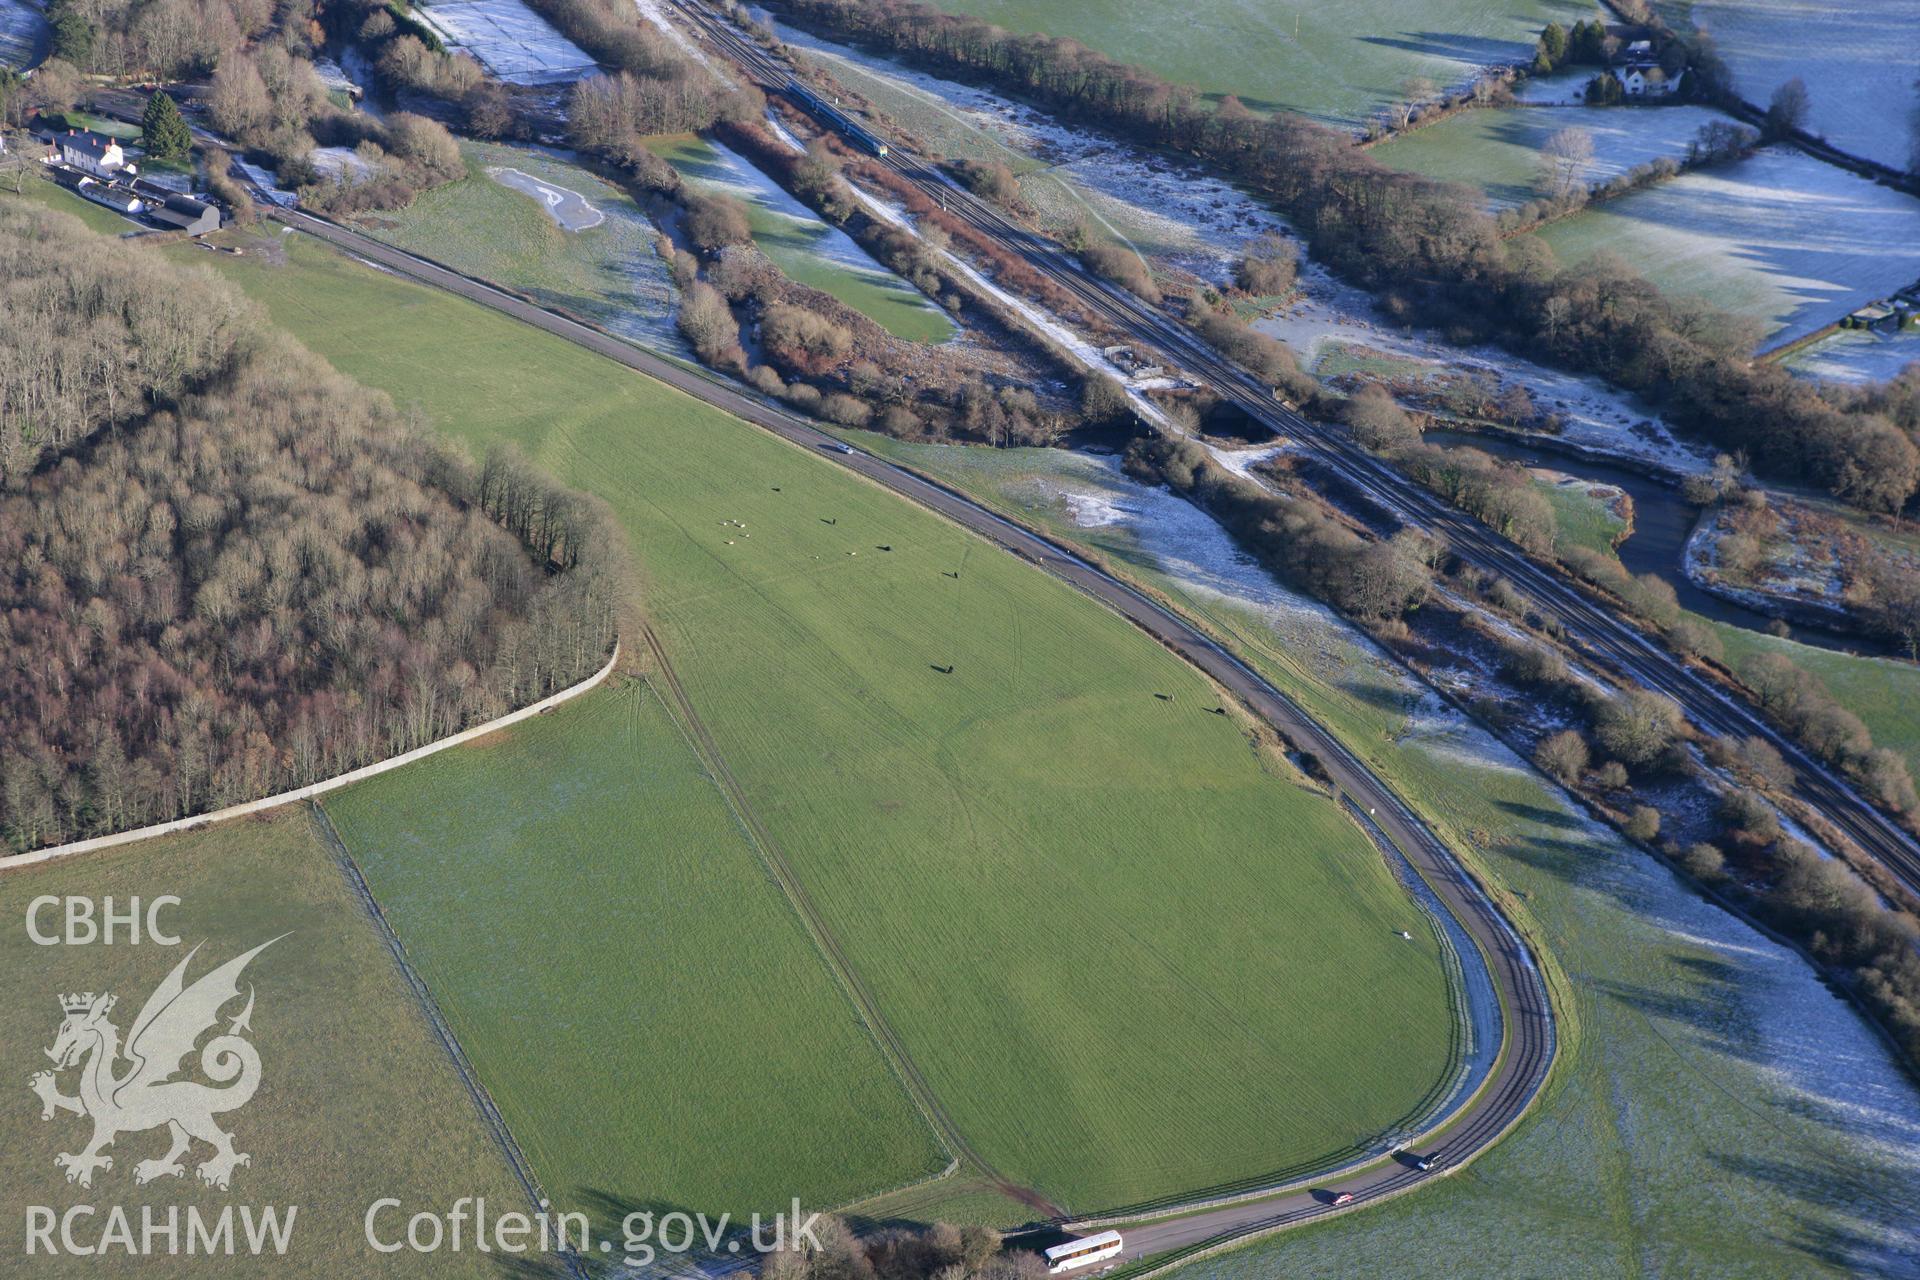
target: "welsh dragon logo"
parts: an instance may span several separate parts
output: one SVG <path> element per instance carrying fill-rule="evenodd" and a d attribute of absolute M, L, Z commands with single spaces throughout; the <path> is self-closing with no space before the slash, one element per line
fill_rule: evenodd
<path fill-rule="evenodd" d="M 217 1126 L 214 1116 L 242 1108 L 254 1095 L 261 1080 L 261 1057 L 246 1037 L 255 1000 L 249 984 L 245 1007 L 199 1050 L 200 1071 L 221 1088 L 176 1076 L 202 1036 L 219 1022 L 221 1008 L 239 996 L 240 973 L 275 937 L 185 985 L 185 973 L 199 946 L 190 951 L 150 995 L 130 1028 L 123 1048 L 118 1030 L 108 1018 L 117 1000 L 111 993 L 68 994 L 59 998 L 64 1016 L 53 1046 L 45 1051 L 56 1066 L 33 1074 L 29 1086 L 41 1100 L 43 1121 L 64 1110 L 93 1120 L 93 1137 L 79 1153 L 55 1155 L 69 1182 L 90 1188 L 95 1170 L 111 1170 L 114 1159 L 101 1153 L 121 1135 L 166 1126 L 172 1143 L 163 1157 L 138 1161 L 133 1170 L 136 1184 L 186 1173 L 181 1160 L 196 1139 L 215 1148 L 212 1156 L 196 1166 L 201 1182 L 227 1190 L 235 1167 L 250 1164 L 250 1156 L 234 1149 L 233 1136 Z M 58 1073 L 77 1067 L 80 1071 L 77 1096 L 59 1093 Z"/>

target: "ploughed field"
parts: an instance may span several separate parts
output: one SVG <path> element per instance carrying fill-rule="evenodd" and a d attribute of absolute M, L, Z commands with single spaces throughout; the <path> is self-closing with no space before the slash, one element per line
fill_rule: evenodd
<path fill-rule="evenodd" d="M 32 1204 L 63 1214 L 74 1205 L 95 1205 L 98 1214 L 74 1219 L 78 1243 L 98 1243 L 111 1205 L 126 1206 L 137 1246 L 146 1205 L 163 1224 L 170 1209 L 180 1214 L 179 1256 L 168 1256 L 165 1237 L 155 1237 L 154 1256 L 133 1256 L 117 1245 L 97 1256 L 52 1258 L 42 1253 L 9 1269 L 32 1275 L 256 1276 L 266 1267 L 285 1276 L 497 1276 L 499 1255 L 377 1253 L 364 1242 L 363 1217 L 376 1200 L 395 1197 L 405 1209 L 381 1211 L 374 1225 L 383 1244 L 403 1237 L 412 1212 L 442 1212 L 462 1196 L 485 1197 L 498 1213 L 531 1208 L 364 905 L 315 831 L 304 805 L 254 818 L 0 874 L 0 951 L 10 978 L 0 991 L 0 1031 L 15 1071 L 0 1126 L 9 1166 L 0 1206 L 17 1231 Z M 105 1152 L 114 1162 L 86 1188 L 68 1184 L 53 1157 L 83 1150 L 92 1125 L 67 1111 L 46 1122 L 26 1085 L 60 1027 L 64 992 L 112 992 L 118 1001 L 107 1016 L 126 1040 L 147 998 L 194 946 L 199 948 L 185 974 L 186 984 L 276 937 L 241 973 L 238 996 L 221 1007 L 218 1029 L 225 1033 L 253 991 L 249 1038 L 261 1060 L 259 1089 L 245 1105 L 214 1117 L 251 1162 L 234 1169 L 226 1193 L 200 1183 L 195 1167 L 214 1151 L 200 1142 L 184 1157 L 184 1175 L 135 1184 L 136 1165 L 169 1149 L 165 1128 L 122 1132 Z M 113 898 L 116 910 L 175 894 L 157 920 L 181 945 L 129 944 L 123 925 L 111 945 L 36 946 L 24 926 L 29 902 L 42 895 Z M 194 1208 L 211 1227 L 224 1207 L 295 1209 L 285 1256 L 229 1256 L 187 1255 L 187 1213 Z M 59 909 L 42 909 L 41 929 L 60 933 Z M 62 1093 L 74 1092 L 74 1071 L 59 1080 Z M 195 1053 L 188 1078 L 201 1080 Z"/>
<path fill-rule="evenodd" d="M 976 1150 L 1008 1177 L 1079 1210 L 1161 1197 L 1338 1154 L 1410 1116 L 1447 1073 L 1453 1029 L 1440 955 L 1428 939 L 1400 940 L 1421 918 L 1374 850 L 1331 804 L 1260 747 L 1196 673 L 1085 598 L 952 526 L 770 436 L 553 338 L 290 237 L 288 265 L 222 255 L 219 265 L 316 350 L 477 448 L 509 439 L 561 479 L 604 496 L 631 534 L 648 613 L 714 742 L 947 1113 Z M 604 965 L 599 931 L 558 917 L 539 946 L 544 964 L 621 983 L 668 983 L 695 956 L 718 993 L 753 982 L 754 963 L 726 920 L 677 938 L 681 955 L 649 954 L 619 974 Z M 662 855 L 598 796 L 582 792 L 553 817 L 557 843 L 605 830 L 604 866 Z M 438 972 L 501 980 L 491 942 L 472 935 L 432 962 Z M 386 883 L 407 858 L 450 859 L 464 837 L 445 831 L 393 847 Z M 697 1188 L 668 1182 L 632 1152 L 638 1195 L 679 1200 Z M 633 867 L 578 912 L 606 913 L 611 894 L 650 892 Z M 784 1144 L 818 1151 L 818 1121 L 789 1115 Z M 866 1078 L 815 1034 L 819 1070 Z M 553 770 L 554 798 L 575 766 L 551 752 L 526 766 Z M 898 1172 L 878 1166 L 840 1170 L 848 1186 Z M 717 1106 L 687 1122 L 690 1132 L 738 1118 Z M 563 1060 L 551 1065 L 550 1088 L 572 1088 Z M 672 1052 L 636 1034 L 628 1053 Z"/>

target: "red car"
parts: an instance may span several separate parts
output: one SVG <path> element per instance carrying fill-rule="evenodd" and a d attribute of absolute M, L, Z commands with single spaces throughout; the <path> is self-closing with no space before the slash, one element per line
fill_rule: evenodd
<path fill-rule="evenodd" d="M 1340 1192 L 1332 1199 L 1332 1204 L 1337 1207 L 1349 1204 L 1354 1200 L 1353 1194 L 1349 1192 Z"/>

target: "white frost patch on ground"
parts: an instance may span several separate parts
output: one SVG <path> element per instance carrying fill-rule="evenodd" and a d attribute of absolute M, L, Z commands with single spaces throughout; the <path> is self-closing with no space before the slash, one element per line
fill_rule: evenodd
<path fill-rule="evenodd" d="M 1138 512 L 1123 505 L 1120 499 L 1106 492 L 1091 492 L 1070 488 L 1042 479 L 1038 484 L 1043 492 L 1053 496 L 1064 505 L 1075 525 L 1081 528 L 1096 528 L 1128 523 Z"/>
<path fill-rule="evenodd" d="M 1490 210 L 1516 207 L 1536 197 L 1540 150 L 1551 136 L 1564 129 L 1578 129 L 1592 141 L 1592 157 L 1578 178 L 1581 185 L 1599 185 L 1658 158 L 1683 162 L 1698 131 L 1710 123 L 1733 123 L 1730 117 L 1711 107 L 1680 104 L 1655 107 L 1588 107 L 1583 105 L 1532 109 L 1482 109 L 1459 112 L 1435 124 L 1372 148 L 1371 155 L 1390 167 L 1422 173 L 1439 180 L 1464 181 L 1485 187 Z"/>
<path fill-rule="evenodd" d="M 233 158 L 233 167 L 241 172 L 253 186 L 266 195 L 268 201 L 283 208 L 294 208 L 298 203 L 298 196 L 293 192 L 276 186 L 275 174 L 236 155 Z"/>
<path fill-rule="evenodd" d="M 1695 172 L 1588 209 L 1539 232 L 1564 263 L 1576 263 L 1606 251 L 1633 265 L 1671 296 L 1699 296 L 1723 309 L 1761 322 L 1769 336 L 1761 345 L 1768 348 L 1816 330 L 1920 278 L 1920 201 L 1794 150 L 1776 146 L 1738 163 Z"/>
<path fill-rule="evenodd" d="M 484 171 L 498 183 L 532 197 L 555 223 L 567 232 L 578 232 L 598 226 L 605 221 L 605 215 L 577 192 L 542 180 L 516 168 L 489 166 Z"/>
<path fill-rule="evenodd" d="M 770 108 L 765 115 L 766 122 L 775 137 L 790 149 L 798 153 L 805 153 L 806 146 Z"/>
<path fill-rule="evenodd" d="M 1705 29 L 1733 75 L 1735 92 L 1764 110 L 1775 90 L 1791 78 L 1800 77 L 1809 89 L 1809 130 L 1841 149 L 1899 169 L 1907 164 L 1906 110 L 1914 99 L 1913 81 L 1920 72 L 1920 0 L 1873 0 L 1869 3 L 1838 4 L 1822 0 L 1663 0 L 1658 5 L 1682 32 L 1693 24 Z"/>
<path fill-rule="evenodd" d="M 1303 270 L 1301 297 L 1284 311 L 1256 322 L 1254 327 L 1287 343 L 1299 356 L 1302 366 L 1311 370 L 1327 343 L 1356 343 L 1457 371 L 1479 370 L 1526 387 L 1539 409 L 1560 414 L 1564 427 L 1554 439 L 1610 456 L 1640 460 L 1680 475 L 1706 473 L 1712 469 L 1712 452 L 1682 441 L 1654 416 L 1598 380 L 1547 368 L 1494 348 L 1457 348 L 1391 323 L 1380 316 L 1371 299 L 1361 291 L 1334 280 L 1324 269 L 1312 264 Z"/>
<path fill-rule="evenodd" d="M 1585 105 L 1585 88 L 1596 73 L 1596 69 L 1588 67 L 1541 77 L 1530 77 L 1519 84 L 1514 91 L 1514 101 L 1533 106 Z"/>
<path fill-rule="evenodd" d="M 710 139 L 705 141 L 713 156 L 713 163 L 687 165 L 681 172 L 695 188 L 728 193 L 791 225 L 791 240 L 805 242 L 804 253 L 845 269 L 880 279 L 918 298 L 930 308 L 935 305 L 880 263 L 846 233 L 830 225 L 751 162 L 723 144 Z M 759 247 L 778 263 L 788 250 L 785 245 L 764 243 Z"/>
<path fill-rule="evenodd" d="M 357 180 L 373 174 L 373 166 L 352 148 L 333 146 L 315 148 L 309 152 L 307 158 L 318 174 L 330 179 L 345 178 L 351 180 Z"/>
<path fill-rule="evenodd" d="M 1428 754 L 1464 766 L 1512 775 L 1530 775 L 1533 771 L 1495 739 L 1481 731 L 1436 693 L 1427 691 L 1409 714 L 1394 742 L 1416 746 Z"/>
<path fill-rule="evenodd" d="M 593 74 L 596 62 L 520 0 L 437 0 L 413 11 L 450 45 L 470 53 L 501 81 L 523 85 L 559 84 Z"/>
<path fill-rule="evenodd" d="M 1214 460 L 1231 473 L 1242 478 L 1253 479 L 1252 467 L 1285 452 L 1289 442 L 1283 441 L 1276 444 L 1266 445 L 1248 449 L 1229 449 L 1211 444 L 1207 446 Z"/>
<path fill-rule="evenodd" d="M 1783 360 L 1784 366 L 1797 375 L 1843 383 L 1856 384 L 1890 380 L 1910 365 L 1920 361 L 1920 328 L 1891 333 L 1854 329 L 1843 330 L 1800 349 Z"/>
<path fill-rule="evenodd" d="M 1174 426 L 1161 409 L 1133 386 L 1124 386 L 1128 375 L 1070 327 L 1033 302 L 1002 288 L 965 260 L 949 250 L 937 250 L 949 267 L 1056 343 L 1083 367 L 1108 374 L 1121 381 L 1132 405 L 1142 417 L 1169 431 Z M 917 234 L 912 222 L 899 208 L 850 183 L 850 188 L 858 201 L 876 217 Z"/>
<path fill-rule="evenodd" d="M 47 24 L 42 10 L 26 0 L 0 0 L 0 65 L 19 69 L 31 64 L 43 50 L 47 38 Z"/>

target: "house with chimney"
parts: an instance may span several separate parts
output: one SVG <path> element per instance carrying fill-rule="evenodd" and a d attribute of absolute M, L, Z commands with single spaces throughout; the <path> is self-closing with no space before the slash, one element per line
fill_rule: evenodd
<path fill-rule="evenodd" d="M 98 178 L 108 178 L 137 172 L 137 168 L 129 162 L 119 141 L 107 135 L 84 129 L 65 128 L 50 130 L 43 135 L 48 143 L 46 163 L 61 164 Z"/>

